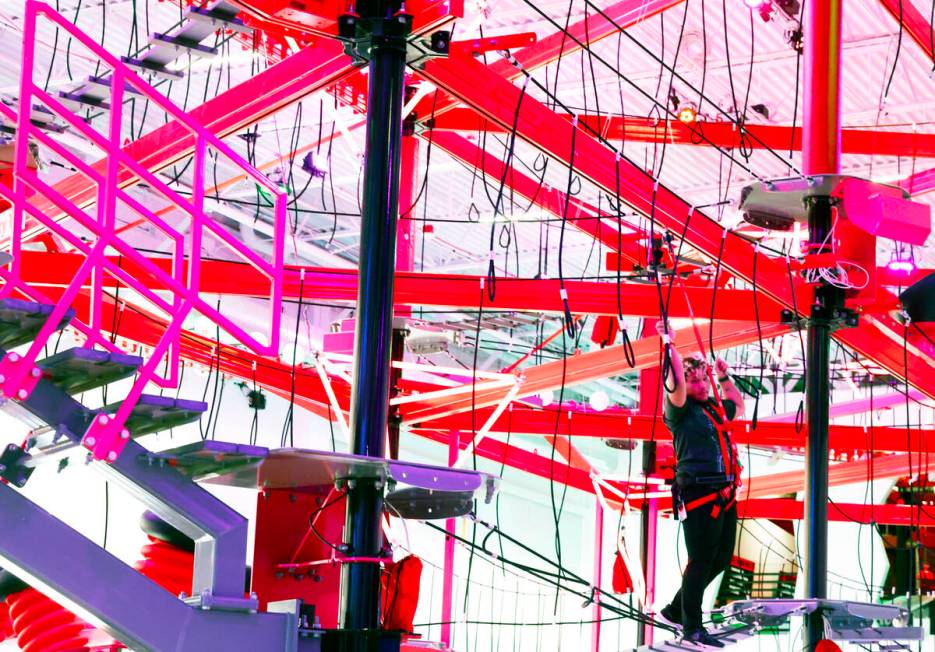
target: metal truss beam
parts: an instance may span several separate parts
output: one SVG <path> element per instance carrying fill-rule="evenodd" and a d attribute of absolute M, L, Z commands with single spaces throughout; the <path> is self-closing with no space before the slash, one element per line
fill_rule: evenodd
<path fill-rule="evenodd" d="M 632 440 L 664 442 L 671 441 L 671 436 L 660 418 L 655 418 L 650 414 L 635 414 L 627 410 L 608 410 L 601 412 L 578 410 L 514 406 L 510 414 L 502 415 L 491 424 L 490 432 L 502 434 L 552 435 L 556 422 L 562 424 L 561 432 L 572 437 L 613 437 Z M 891 451 L 901 452 L 923 450 L 927 433 L 917 429 L 911 430 L 908 436 L 905 428 L 875 427 L 872 436 L 868 429 L 861 426 L 831 425 L 829 430 L 830 448 L 838 452 Z M 732 437 L 737 444 L 780 449 L 801 449 L 804 445 L 804 434 L 796 431 L 794 423 L 765 422 L 761 420 L 754 431 L 750 422 L 744 421 L 733 424 Z M 460 430 L 470 429 L 470 413 L 458 413 L 429 422 L 432 428 Z M 480 408 L 475 411 L 475 421 L 483 424 L 492 412 L 492 408 Z"/>
<path fill-rule="evenodd" d="M 918 46 L 927 57 L 935 64 L 935 32 L 929 21 L 911 1 L 901 0 L 879 0 L 886 10 L 899 24 L 901 20 L 903 30 Z"/>
<path fill-rule="evenodd" d="M 659 315 L 660 295 L 655 285 L 603 282 L 569 280 L 564 283 L 569 296 L 574 298 L 574 310 L 580 314 L 617 315 L 619 294 L 623 315 L 649 317 Z M 480 276 L 396 272 L 395 297 L 396 305 L 433 306 L 474 310 L 478 309 Z M 283 287 L 284 298 L 297 299 L 301 290 L 305 300 L 338 301 L 356 301 L 358 280 L 356 270 L 307 267 L 286 269 Z M 498 278 L 494 301 L 485 296 L 483 309 L 490 310 L 548 312 L 559 314 L 563 311 L 558 279 L 525 279 Z M 207 260 L 201 262 L 200 291 L 204 293 L 247 296 L 263 296 L 269 293 L 269 280 L 252 267 L 234 262 Z M 21 271 L 24 281 L 36 287 L 61 287 L 68 283 L 81 263 L 81 255 L 38 252 L 22 252 Z M 748 290 L 718 289 L 716 296 L 716 319 L 745 321 L 753 314 L 753 292 Z M 673 291 L 668 303 L 671 317 L 689 317 L 689 307 L 682 291 Z M 765 299 L 759 302 L 761 323 L 775 323 L 781 321 L 781 310 L 775 302 Z M 705 315 L 714 295 L 713 289 L 690 287 L 686 290 L 693 306 L 705 306 Z M 145 276 L 128 261 L 121 261 L 123 268 L 145 281 Z M 169 270 L 170 259 L 150 259 Z M 115 288 L 116 280 L 108 276 L 103 282 Z M 663 301 L 668 296 L 667 287 L 663 287 Z"/>
<path fill-rule="evenodd" d="M 539 39 L 536 43 L 512 53 L 525 70 L 534 71 L 550 64 L 562 57 L 582 50 L 579 42 L 593 44 L 618 32 L 618 28 L 626 29 L 647 20 L 672 7 L 680 4 L 685 0 L 622 0 L 603 9 L 605 16 L 592 14 L 585 20 L 569 25 L 567 31 L 559 31 Z M 422 118 L 437 117 L 457 106 L 458 101 L 449 97 L 442 98 L 431 95 L 422 100 L 414 110 Z M 490 65 L 491 72 L 511 81 L 519 78 L 520 72 L 506 60 L 500 60 Z"/>
<path fill-rule="evenodd" d="M 320 38 L 316 43 L 190 111 L 189 115 L 217 136 L 223 138 L 244 128 L 355 71 L 355 67 L 339 42 Z M 176 121 L 171 121 L 125 146 L 124 151 L 149 171 L 158 171 L 191 155 L 194 151 L 195 139 L 183 125 Z M 97 186 L 81 173 L 74 173 L 55 184 L 54 188 L 67 199 L 81 207 L 97 200 Z M 118 174 L 120 188 L 133 186 L 140 179 L 130 170 L 122 166 Z M 34 204 L 47 215 L 61 214 L 59 208 L 49 200 L 40 197 L 33 200 Z M 102 159 L 91 166 L 100 173 L 107 174 L 107 159 Z M 23 237 L 28 237 L 39 230 L 28 225 Z"/>
<path fill-rule="evenodd" d="M 433 144 L 460 162 L 481 171 L 497 183 L 502 179 L 506 189 L 510 189 L 527 201 L 559 218 L 564 217 L 572 225 L 595 238 L 610 251 L 619 252 L 628 265 L 621 268 L 626 272 L 634 265 L 646 265 L 645 247 L 638 242 L 642 236 L 633 226 L 619 222 L 617 215 L 612 215 L 574 197 L 569 197 L 562 191 L 543 184 L 517 170 L 515 166 L 505 168 L 503 161 L 482 149 L 468 139 L 457 134 L 435 131 L 423 136 Z M 612 226 L 606 222 L 619 223 L 620 233 L 617 226 Z"/>
<path fill-rule="evenodd" d="M 812 296 L 809 287 L 791 278 L 783 261 L 767 257 L 738 235 L 724 230 L 719 224 L 694 208 L 668 188 L 626 159 L 618 159 L 613 151 L 580 127 L 575 130 L 570 123 L 533 98 L 525 97 L 518 112 L 520 89 L 473 60 L 435 60 L 427 63 L 421 75 L 474 108 L 488 119 L 512 130 L 514 123 L 518 135 L 546 154 L 565 163 L 573 159 L 576 171 L 606 192 L 615 192 L 615 174 L 620 173 L 622 199 L 635 209 L 654 218 L 659 227 L 680 234 L 684 232 L 687 242 L 714 260 L 720 257 L 723 267 L 748 282 L 756 282 L 758 290 L 788 308 L 804 307 Z M 858 328 L 836 331 L 835 338 L 876 362 L 899 379 L 909 376 L 913 384 L 929 396 L 935 397 L 935 374 L 930 373 L 933 359 L 925 355 L 911 354 L 907 370 L 901 359 L 887 343 L 898 331 L 884 321 L 864 319 Z M 574 299 L 569 297 L 570 309 L 574 312 Z M 909 334 L 911 343 L 918 339 Z"/>
<path fill-rule="evenodd" d="M 517 397 L 526 397 L 548 390 L 558 390 L 562 385 L 569 386 L 610 377 L 658 365 L 659 337 L 640 338 L 632 344 L 636 364 L 631 369 L 621 345 L 569 356 L 566 360 L 558 360 L 522 370 L 522 384 Z M 462 398 L 440 397 L 407 405 L 403 413 L 403 422 L 411 424 L 427 422 L 453 414 L 496 405 L 503 397 L 505 393 L 501 386 L 488 386 L 484 383 L 477 383 L 475 391 Z M 717 350 L 758 341 L 758 330 L 755 323 L 716 321 L 713 326 L 712 339 Z M 694 350 L 692 329 L 683 329 L 678 334 L 679 349 L 686 353 Z M 778 324 L 761 324 L 760 332 L 765 339 L 788 332 L 787 326 Z"/>
<path fill-rule="evenodd" d="M 935 518 L 911 505 L 873 505 L 830 503 L 828 510 L 828 521 L 839 522 L 853 522 L 867 524 L 896 525 L 912 527 L 935 527 Z M 789 520 L 803 520 L 803 502 L 792 499 L 777 499 L 738 500 L 738 518 L 755 518 Z"/>
<path fill-rule="evenodd" d="M 662 120 L 637 116 L 579 116 L 579 123 L 587 126 L 611 141 L 659 143 L 705 147 L 768 149 L 779 151 L 800 151 L 802 144 L 802 129 L 787 126 L 747 124 L 742 132 L 735 124 L 727 122 L 700 122 L 689 124 L 676 120 Z M 935 157 L 935 134 L 861 129 L 842 129 L 842 154 L 921 157 Z M 477 131 L 486 128 L 489 133 L 509 133 L 509 128 L 487 121 L 470 108 L 459 106 L 436 118 L 433 123 L 437 138 L 440 131 Z M 558 114 L 570 123 L 571 115 Z"/>

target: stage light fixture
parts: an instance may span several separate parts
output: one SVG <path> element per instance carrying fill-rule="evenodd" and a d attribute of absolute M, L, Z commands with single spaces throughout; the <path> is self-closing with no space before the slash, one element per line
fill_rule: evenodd
<path fill-rule="evenodd" d="M 916 266 L 914 258 L 914 253 L 911 246 L 905 245 L 897 242 L 886 267 L 893 272 L 902 273 L 908 276 L 916 270 Z"/>
<path fill-rule="evenodd" d="M 677 114 L 679 121 L 685 124 L 694 124 L 698 118 L 697 109 L 691 104 L 683 104 Z"/>

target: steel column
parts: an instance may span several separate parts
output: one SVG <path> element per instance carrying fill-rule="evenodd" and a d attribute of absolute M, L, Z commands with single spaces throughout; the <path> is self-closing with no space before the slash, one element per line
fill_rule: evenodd
<path fill-rule="evenodd" d="M 455 541 L 454 537 L 456 525 L 456 519 L 450 518 L 445 521 L 444 571 L 443 580 L 441 622 L 441 641 L 447 648 L 451 648 L 452 638 L 452 626 L 455 552 Z M 460 433 L 456 430 L 452 430 L 449 435 L 448 454 L 449 467 L 453 467 L 457 460 L 460 448 Z"/>
<path fill-rule="evenodd" d="M 595 500 L 595 526 L 594 539 L 595 537 L 593 568 L 593 586 L 600 590 L 602 582 L 602 568 L 604 521 L 604 511 L 600 499 L 596 495 Z M 601 594 L 596 591 L 594 595 L 594 601 L 592 607 L 592 635 L 591 646 L 592 652 L 599 652 L 600 648 L 601 626 Z"/>
<path fill-rule="evenodd" d="M 830 392 L 829 366 L 832 314 L 843 298 L 839 289 L 823 284 L 816 289 L 808 326 L 806 397 L 806 416 L 808 424 L 805 495 L 806 571 L 805 598 L 825 598 L 827 593 L 828 437 Z M 840 166 L 841 134 L 840 106 L 841 76 L 842 0 L 809 0 L 805 10 L 805 31 L 803 165 L 805 174 L 838 173 Z M 821 253 L 832 228 L 832 208 L 830 198 L 815 198 L 808 206 L 809 241 L 819 248 L 811 253 Z M 818 611 L 805 618 L 808 651 L 814 651 L 823 636 L 823 619 Z"/>
<path fill-rule="evenodd" d="M 652 606 L 654 599 L 657 507 L 655 499 L 643 503 L 640 509 L 641 521 L 640 558 L 646 581 L 645 605 Z M 639 410 L 642 416 L 651 418 L 658 413 L 662 406 L 662 393 L 661 364 L 640 371 L 639 392 Z M 655 426 L 657 420 L 653 418 L 653 429 L 647 442 L 643 443 L 643 474 L 646 479 L 655 471 L 657 450 Z M 652 625 L 645 624 L 637 627 L 637 645 L 652 644 L 654 632 Z M 649 338 L 655 329 L 658 319 L 647 319 L 643 321 L 641 334 L 642 338 Z"/>
<path fill-rule="evenodd" d="M 411 26 L 410 17 L 397 13 L 400 5 L 379 2 L 357 7 L 371 31 L 368 107 L 362 207 L 358 290 L 351 413 L 352 454 L 384 457 L 388 410 L 393 310 L 393 289 L 402 125 L 402 107 L 406 41 Z M 383 536 L 380 522 L 383 506 L 383 488 L 373 481 L 357 481 L 348 485 L 346 536 L 350 556 L 374 558 L 382 554 Z M 371 630 L 380 628 L 380 568 L 376 563 L 345 563 L 342 574 L 341 624 L 345 629 Z"/>

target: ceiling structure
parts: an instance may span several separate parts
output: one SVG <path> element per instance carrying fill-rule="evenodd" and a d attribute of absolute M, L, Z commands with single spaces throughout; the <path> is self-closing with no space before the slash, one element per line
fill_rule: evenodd
<path fill-rule="evenodd" d="M 680 330 L 679 343 L 695 346 L 687 318 L 695 314 L 705 341 L 729 359 L 751 394 L 762 391 L 758 418 L 767 421 L 769 412 L 795 412 L 801 398 L 804 353 L 799 334 L 780 322 L 782 308 L 800 307 L 809 287 L 791 272 L 801 238 L 751 228 L 737 208 L 742 188 L 756 180 L 801 176 L 802 58 L 795 48 L 797 19 L 775 5 L 767 20 L 740 0 L 660 0 L 566 3 L 467 3 L 454 28 L 454 42 L 533 32 L 536 44 L 428 62 L 409 79 L 418 162 L 403 168 L 413 201 L 401 209 L 401 226 L 412 244 L 411 270 L 397 279 L 397 302 L 411 309 L 410 368 L 401 382 L 403 423 L 415 434 L 482 431 L 476 451 L 498 458 L 509 451 L 518 466 L 544 473 L 541 456 L 503 442 L 503 431 L 548 437 L 582 475 L 603 460 L 580 453 L 558 435 L 557 419 L 565 418 L 575 436 L 618 434 L 634 439 L 664 436 L 648 415 L 645 370 L 658 366 L 658 339 L 638 337 L 660 316 L 660 295 Z M 281 359 L 257 361 L 263 386 L 289 399 L 296 361 L 296 403 L 329 415 L 329 386 L 340 409 L 347 408 L 346 350 L 328 342 L 332 324 L 354 316 L 366 80 L 333 40 L 294 37 L 280 42 L 255 32 L 217 35 L 215 57 L 182 55 L 166 67 L 177 75 L 151 78 L 159 89 L 282 187 L 290 198 L 284 323 Z M 921 202 L 935 202 L 935 110 L 929 101 L 934 63 L 928 1 L 863 0 L 848 2 L 844 16 L 842 172 L 904 186 Z M 833 384 L 839 395 L 865 401 L 872 383 L 880 396 L 903 393 L 905 377 L 919 390 L 908 395 L 913 422 L 932 427 L 934 346 L 920 327 L 905 331 L 889 311 L 898 307 L 889 288 L 865 298 L 869 314 L 858 329 L 838 332 Z M 114 54 L 133 56 L 146 52 L 149 33 L 170 31 L 182 12 L 171 2 L 66 2 L 55 7 Z M 125 147 L 182 195 L 196 184 L 186 140 L 161 111 L 133 100 L 123 104 Z M 205 182 L 209 215 L 257 252 L 269 250 L 273 213 L 261 188 L 218 159 Z M 251 328 L 263 333 L 262 282 L 225 267 L 235 256 L 216 241 L 202 252 L 210 259 L 201 290 Z M 52 92 L 72 92 L 98 66 L 47 24 L 41 27 L 34 74 Z M 12 105 L 18 94 L 22 32 L 21 2 L 0 3 L 5 46 L 0 54 L 0 95 Z M 26 281 L 55 288 L 73 273 L 61 242 L 44 237 L 23 262 Z M 672 234 L 688 287 L 644 273 L 649 232 Z M 131 243 L 154 259 L 168 250 L 166 238 L 128 213 L 117 217 Z M 89 189 L 65 158 L 40 150 L 47 177 L 78 198 Z M 619 339 L 603 350 L 591 341 L 598 315 L 613 322 L 619 314 L 632 342 L 632 365 Z M 210 364 L 217 333 L 194 318 L 185 357 Z M 100 161 L 103 153 L 78 131 L 66 128 L 48 133 L 82 161 Z M 130 310 L 120 320 L 120 335 L 152 346 L 159 324 Z M 780 433 L 760 426 L 748 441 L 753 445 L 797 450 L 794 430 L 788 425 Z M 896 245 L 881 238 L 876 243 L 881 286 L 896 287 L 910 282 L 885 270 Z M 225 347 L 221 369 L 243 378 L 252 374 L 251 355 Z M 165 197 L 121 170 L 135 198 L 155 210 L 165 205 Z M 935 267 L 935 250 L 928 244 L 910 250 L 918 268 Z M 866 423 L 874 414 L 866 401 L 840 417 L 843 423 Z M 867 451 L 856 427 L 839 433 L 849 452 Z M 107 130 L 106 112 L 83 108 L 92 129 Z M 905 451 L 903 439 L 893 432 L 886 451 Z M 479 285 L 492 263 L 496 290 Z M 321 375 L 313 364 L 322 351 L 330 355 Z M 473 368 L 488 373 L 466 392 Z M 687 106 L 698 115 L 690 125 L 678 119 Z M 145 301 L 125 293 L 118 298 L 146 309 Z M 618 180 L 619 159 L 629 162 Z"/>

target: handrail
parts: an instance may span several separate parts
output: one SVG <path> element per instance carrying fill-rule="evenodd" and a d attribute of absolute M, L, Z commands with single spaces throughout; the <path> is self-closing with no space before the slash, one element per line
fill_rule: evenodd
<path fill-rule="evenodd" d="M 43 296 L 20 280 L 20 255 L 26 217 L 30 217 L 86 257 L 25 354 L 8 356 L 0 362 L 0 392 L 7 397 L 27 398 L 38 381 L 36 362 L 49 338 L 55 333 L 78 293 L 90 282 L 90 315 L 86 323 L 73 319 L 72 324 L 86 339 L 85 346 L 115 351 L 119 348 L 100 333 L 105 275 L 110 275 L 167 314 L 167 328 L 138 371 L 133 386 L 115 414 L 99 414 L 84 436 L 83 443 L 97 459 L 115 461 L 130 434 L 123 425 L 148 383 L 171 388 L 179 383 L 179 339 L 183 322 L 192 311 L 199 312 L 258 355 L 277 355 L 279 349 L 287 196 L 278 186 L 46 3 L 26 0 L 18 112 L 0 104 L 0 114 L 17 122 L 13 191 L 0 186 L 0 194 L 13 205 L 11 253 L 14 259 L 6 269 L 0 267 L 0 297 L 16 295 L 43 302 Z M 36 24 L 41 15 L 93 53 L 109 71 L 111 106 L 106 135 L 96 130 L 33 81 L 36 44 Z M 192 197 L 183 197 L 121 149 L 122 105 L 127 88 L 140 93 L 190 131 L 194 140 Z M 269 190 L 274 198 L 273 253 L 269 262 L 204 214 L 205 169 L 209 148 L 242 171 L 251 181 Z M 269 279 L 270 330 L 265 342 L 206 302 L 199 294 L 202 241 L 207 234 Z M 40 142 L 98 185 L 97 203 L 88 212 L 65 198 L 26 165 L 29 139 Z M 107 167 L 103 175 L 32 124 L 29 116 L 35 99 L 107 154 Z M 163 232 L 171 244 L 172 266 L 167 270 L 146 259 L 117 230 L 118 205 L 136 214 L 139 220 Z M 117 185 L 121 168 L 130 169 L 187 218 L 181 227 L 173 227 Z M 145 284 L 105 254 L 115 252 L 148 277 Z M 26 195 L 34 193 L 43 196 L 57 213 L 48 216 Z M 154 279 L 164 293 L 150 289 Z M 108 77 L 107 69 L 98 76 Z"/>

